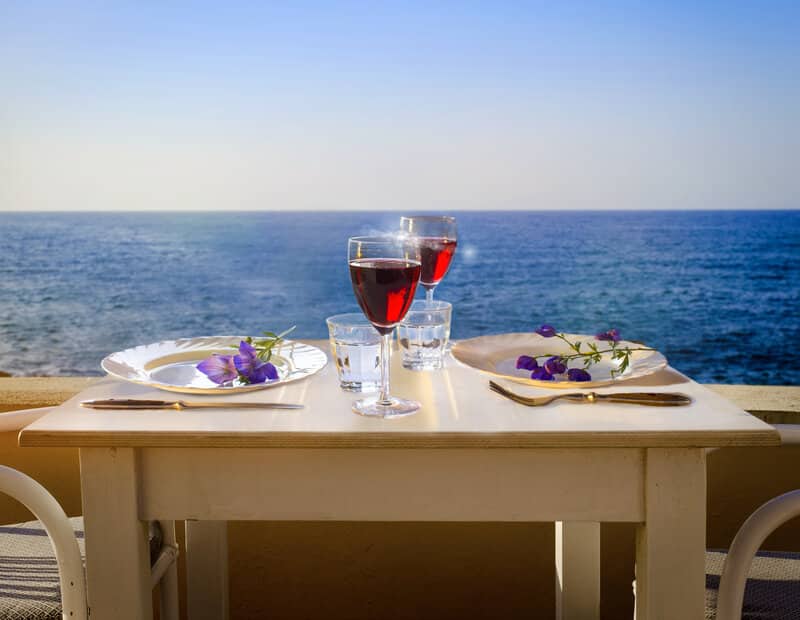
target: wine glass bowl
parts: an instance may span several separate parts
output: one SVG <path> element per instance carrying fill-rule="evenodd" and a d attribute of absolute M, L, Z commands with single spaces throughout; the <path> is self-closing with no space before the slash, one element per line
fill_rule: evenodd
<path fill-rule="evenodd" d="M 426 290 L 426 300 L 430 303 L 433 299 L 433 291 L 446 274 L 449 268 L 457 246 L 457 228 L 455 218 L 450 216 L 402 216 L 400 224 L 402 233 L 415 242 L 419 249 L 421 264 L 421 271 L 420 282 Z"/>
<path fill-rule="evenodd" d="M 356 299 L 365 315 L 381 335 L 381 388 L 378 396 L 358 400 L 352 408 L 360 415 L 388 418 L 408 415 L 420 409 L 419 403 L 389 396 L 389 368 L 391 348 L 391 336 L 395 327 L 405 316 L 411 306 L 420 276 L 421 268 L 419 247 L 411 240 L 400 236 L 375 236 L 371 237 L 351 237 L 348 242 L 348 258 L 351 281 Z"/>

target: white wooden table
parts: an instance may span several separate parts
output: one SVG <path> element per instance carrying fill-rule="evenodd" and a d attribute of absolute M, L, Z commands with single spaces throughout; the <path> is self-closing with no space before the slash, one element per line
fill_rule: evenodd
<path fill-rule="evenodd" d="M 93 619 L 151 619 L 146 520 L 214 520 L 533 521 L 558 522 L 559 614 L 566 618 L 596 618 L 599 596 L 599 521 L 637 522 L 637 618 L 703 618 L 706 480 L 704 447 L 778 445 L 778 432 L 719 396 L 669 369 L 647 378 L 598 391 L 673 390 L 690 394 L 696 401 L 688 407 L 661 408 L 608 404 L 579 405 L 562 402 L 538 409 L 526 408 L 489 393 L 486 376 L 450 360 L 445 370 L 432 373 L 410 373 L 393 364 L 392 392 L 421 400 L 422 410 L 414 416 L 389 421 L 359 417 L 350 412 L 353 395 L 339 390 L 333 364 L 309 380 L 229 398 L 274 400 L 306 404 L 300 411 L 209 410 L 199 411 L 98 411 L 79 408 L 78 401 L 89 398 L 127 397 L 164 398 L 170 394 L 108 379 L 98 383 L 21 431 L 20 446 L 79 446 L 86 535 L 88 593 Z M 520 393 L 541 394 L 547 391 L 515 385 Z M 224 546 L 224 539 L 204 543 Z"/>

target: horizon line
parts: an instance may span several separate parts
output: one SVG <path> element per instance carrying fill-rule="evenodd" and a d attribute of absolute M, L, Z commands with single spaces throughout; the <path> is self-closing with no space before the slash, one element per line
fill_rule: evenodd
<path fill-rule="evenodd" d="M 413 209 L 406 210 L 398 209 L 282 209 L 234 209 L 230 210 L 214 209 L 54 209 L 0 209 L 0 214 L 67 213 L 110 214 L 134 213 L 195 214 L 199 213 L 218 214 L 261 213 L 415 213 L 423 214 L 434 213 L 510 213 L 560 212 L 577 213 L 642 213 L 699 212 L 789 212 L 800 211 L 799 207 L 771 208 L 716 208 L 712 207 L 696 209 L 692 208 L 639 208 L 635 209 L 617 208 L 600 209 L 558 208 L 508 209 Z"/>

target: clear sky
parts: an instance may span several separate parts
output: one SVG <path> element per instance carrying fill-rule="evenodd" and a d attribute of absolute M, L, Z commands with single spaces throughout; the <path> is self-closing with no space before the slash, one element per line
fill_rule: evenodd
<path fill-rule="evenodd" d="M 280 2 L 49 2 L 0 0 L 0 210 L 232 209 L 751 209 L 800 207 L 800 2 L 585 2 Z"/>

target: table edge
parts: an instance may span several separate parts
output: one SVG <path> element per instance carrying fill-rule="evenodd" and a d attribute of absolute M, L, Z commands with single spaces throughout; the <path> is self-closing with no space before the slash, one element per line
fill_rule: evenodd
<path fill-rule="evenodd" d="M 364 433 L 310 433 L 289 432 L 257 434 L 247 433 L 164 433 L 140 432 L 114 433 L 75 431 L 21 430 L 18 441 L 20 447 L 118 447 L 151 448 L 168 447 L 203 448 L 237 447 L 242 448 L 428 448 L 433 449 L 466 448 L 663 448 L 700 447 L 704 448 L 740 446 L 765 447 L 781 445 L 780 435 L 774 428 L 745 431 L 638 432 L 634 433 L 617 431 L 590 433 L 557 432 L 517 433 Z"/>

